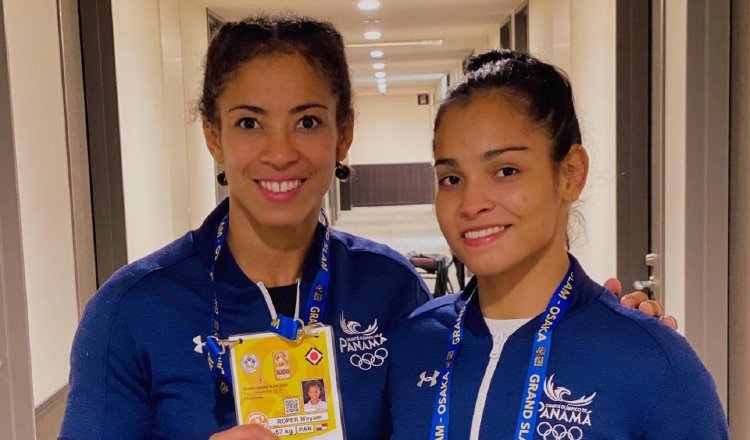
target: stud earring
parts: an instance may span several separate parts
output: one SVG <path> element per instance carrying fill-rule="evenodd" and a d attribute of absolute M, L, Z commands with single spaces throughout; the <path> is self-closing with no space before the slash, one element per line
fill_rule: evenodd
<path fill-rule="evenodd" d="M 219 185 L 227 187 L 226 186 L 228 185 L 228 181 L 227 181 L 225 172 L 223 171 L 222 171 L 217 174 L 216 178 Z"/>
<path fill-rule="evenodd" d="M 336 163 L 335 170 L 335 176 L 340 180 L 343 182 L 347 181 L 351 174 L 351 170 L 348 166 L 344 165 L 337 161 Z"/>

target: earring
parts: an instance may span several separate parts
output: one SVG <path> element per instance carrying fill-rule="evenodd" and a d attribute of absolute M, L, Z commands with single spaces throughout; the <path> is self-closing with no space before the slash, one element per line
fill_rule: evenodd
<path fill-rule="evenodd" d="M 348 166 L 344 165 L 337 161 L 336 163 L 335 170 L 335 176 L 340 180 L 343 182 L 347 181 L 351 174 L 351 170 Z"/>
<path fill-rule="evenodd" d="M 222 171 L 218 173 L 216 177 L 218 184 L 222 186 L 226 186 L 228 185 L 228 181 L 227 181 L 225 172 L 223 171 Z"/>

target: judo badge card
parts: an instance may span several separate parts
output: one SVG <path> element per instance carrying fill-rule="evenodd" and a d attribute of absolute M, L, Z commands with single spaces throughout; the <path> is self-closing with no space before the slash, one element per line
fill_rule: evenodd
<path fill-rule="evenodd" d="M 342 417 L 338 379 L 335 360 L 335 349 L 333 343 L 333 331 L 329 325 L 307 328 L 304 336 L 299 341 L 291 341 L 270 332 L 233 336 L 229 339 L 237 343 L 231 347 L 231 367 L 234 386 L 233 390 L 238 424 L 259 424 L 285 440 L 314 438 L 324 440 L 345 439 Z"/>

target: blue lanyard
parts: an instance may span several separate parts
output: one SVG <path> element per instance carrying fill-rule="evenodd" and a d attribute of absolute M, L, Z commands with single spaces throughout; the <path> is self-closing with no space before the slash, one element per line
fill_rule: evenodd
<path fill-rule="evenodd" d="M 231 389 L 231 373 L 226 360 L 225 348 L 220 341 L 220 332 L 221 320 L 215 276 L 216 265 L 226 240 L 229 221 L 228 213 L 219 224 L 214 244 L 214 255 L 209 272 L 213 285 L 214 296 L 211 327 L 205 345 L 209 367 L 216 383 L 217 388 L 221 394 L 227 394 Z M 325 233 L 320 255 L 320 267 L 312 285 L 307 304 L 307 312 L 306 321 L 308 325 L 319 322 L 325 311 L 327 296 L 330 283 L 330 261 L 329 257 L 330 245 L 330 227 L 325 213 L 321 208 L 321 213 L 324 219 Z M 303 328 L 303 323 L 299 320 L 279 314 L 269 325 L 268 330 L 288 339 L 295 340 L 301 335 Z"/>
<path fill-rule="evenodd" d="M 559 285 L 549 302 L 543 315 L 533 343 L 523 394 L 522 402 L 518 417 L 516 432 L 514 439 L 519 440 L 525 439 L 527 434 L 533 434 L 532 430 L 536 423 L 537 410 L 541 396 L 539 385 L 545 380 L 553 332 L 567 310 L 573 288 L 574 276 L 572 263 L 568 270 L 568 274 Z M 457 357 L 463 340 L 464 316 L 468 305 L 476 292 L 476 287 L 459 312 L 451 335 L 444 365 L 439 375 L 440 385 L 436 395 L 430 434 L 430 440 L 448 440 L 450 412 L 450 393 L 454 363 Z"/>

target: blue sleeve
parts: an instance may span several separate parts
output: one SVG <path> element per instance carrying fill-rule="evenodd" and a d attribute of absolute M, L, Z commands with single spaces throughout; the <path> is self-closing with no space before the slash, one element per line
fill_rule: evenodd
<path fill-rule="evenodd" d="M 147 367 L 138 350 L 137 345 L 129 329 L 128 324 L 118 311 L 119 295 L 113 295 L 109 292 L 100 291 L 88 304 L 76 334 L 71 355 L 70 389 L 66 411 L 59 439 L 81 440 L 86 439 L 113 439 L 117 438 L 146 439 L 151 437 L 150 421 L 149 392 L 150 386 Z"/>
<path fill-rule="evenodd" d="M 673 347 L 678 356 L 671 356 L 670 365 L 662 379 L 662 388 L 655 390 L 654 402 L 645 414 L 644 433 L 643 438 L 648 440 L 665 439 L 691 439 L 712 440 L 729 439 L 727 421 L 717 393 L 713 378 L 690 347 L 685 342 L 684 347 Z"/>

